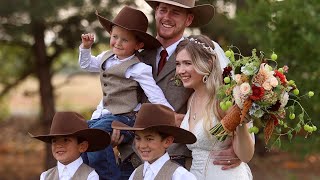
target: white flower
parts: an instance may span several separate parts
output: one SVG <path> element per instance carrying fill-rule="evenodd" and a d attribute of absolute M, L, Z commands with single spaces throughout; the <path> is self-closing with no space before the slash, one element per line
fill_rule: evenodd
<path fill-rule="evenodd" d="M 240 90 L 239 86 L 235 86 L 233 89 L 233 96 L 235 100 L 235 102 L 241 110 L 243 107 L 243 100 L 241 98 Z"/>
<path fill-rule="evenodd" d="M 240 93 L 243 95 L 247 95 L 251 92 L 251 88 L 249 83 L 245 82 L 246 83 L 242 83 L 240 86 Z"/>
<path fill-rule="evenodd" d="M 280 107 L 285 107 L 288 102 L 289 98 L 289 97 L 288 93 L 284 91 L 284 92 L 281 96 L 280 103 L 281 103 Z"/>

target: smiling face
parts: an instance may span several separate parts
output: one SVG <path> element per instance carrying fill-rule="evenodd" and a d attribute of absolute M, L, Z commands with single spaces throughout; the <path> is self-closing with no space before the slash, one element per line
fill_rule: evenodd
<path fill-rule="evenodd" d="M 164 138 L 160 136 L 160 134 L 155 131 L 149 130 L 144 130 L 142 131 L 136 131 L 135 134 L 135 146 L 137 150 L 143 161 L 148 161 L 150 164 L 154 162 L 158 159 L 163 155 L 165 154 L 166 150 L 173 142 L 174 138 L 170 136 Z"/>
<path fill-rule="evenodd" d="M 160 3 L 157 7 L 155 11 L 155 15 L 157 34 L 157 39 L 166 47 L 167 47 L 178 40 L 182 37 L 185 29 L 187 27 L 191 24 L 193 19 L 193 15 L 190 13 L 188 13 L 186 9 L 179 7 L 163 3 Z"/>
<path fill-rule="evenodd" d="M 51 144 L 52 149 L 52 153 L 55 159 L 61 163 L 65 165 L 66 165 L 72 162 L 81 156 L 80 155 L 80 154 L 86 151 L 88 147 L 88 142 L 86 141 L 79 143 L 78 142 L 77 138 L 72 136 L 57 136 L 53 138 L 52 139 L 52 146 Z"/>
<path fill-rule="evenodd" d="M 113 26 L 113 27 L 110 34 L 111 36 L 110 41 L 110 45 L 112 49 L 113 53 L 115 53 L 118 57 L 119 59 L 123 59 L 129 57 L 134 54 L 135 51 L 141 49 L 144 45 L 144 43 L 138 41 L 134 34 L 128 30 L 125 29 L 118 26 Z"/>
<path fill-rule="evenodd" d="M 190 54 L 185 50 L 187 49 L 183 49 L 177 54 L 176 59 L 176 73 L 180 78 L 185 88 L 191 88 L 196 89 L 199 87 L 204 85 L 202 81 L 203 77 L 204 76 L 200 74 L 195 70 Z"/>

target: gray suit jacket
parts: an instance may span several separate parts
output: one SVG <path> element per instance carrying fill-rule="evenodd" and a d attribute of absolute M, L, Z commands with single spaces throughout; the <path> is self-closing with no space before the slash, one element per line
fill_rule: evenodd
<path fill-rule="evenodd" d="M 175 70 L 176 64 L 175 59 L 175 55 L 170 56 L 168 61 L 166 63 L 161 72 L 157 76 L 156 62 L 156 58 L 157 48 L 152 50 L 145 50 L 137 55 L 141 61 L 148 65 L 152 66 L 153 76 L 157 84 L 162 90 L 165 96 L 169 103 L 173 106 L 177 113 L 185 114 L 187 111 L 187 103 L 189 98 L 193 92 L 193 89 L 188 89 L 184 88 L 182 84 L 178 85 L 175 82 Z M 169 147 L 168 152 L 170 156 L 182 156 L 191 157 L 191 151 L 187 148 L 185 144 L 174 144 Z M 127 144 L 119 144 L 118 148 L 120 152 L 122 161 L 129 157 L 134 151 L 131 145 Z M 147 102 L 147 99 L 144 95 L 142 102 Z"/>
<path fill-rule="evenodd" d="M 185 114 L 187 111 L 187 103 L 189 98 L 193 92 L 193 89 L 188 89 L 184 88 L 182 83 L 179 85 L 176 84 L 175 79 L 176 67 L 176 63 L 175 54 L 171 55 L 160 73 L 157 76 L 156 61 L 156 55 L 157 51 L 155 48 L 154 50 L 144 51 L 141 54 L 141 60 L 145 63 L 152 66 L 153 76 L 157 84 L 163 91 L 165 96 L 169 103 L 173 106 L 177 113 Z M 168 152 L 170 156 L 184 156 L 191 157 L 191 153 L 184 144 L 174 144 L 169 147 Z"/>

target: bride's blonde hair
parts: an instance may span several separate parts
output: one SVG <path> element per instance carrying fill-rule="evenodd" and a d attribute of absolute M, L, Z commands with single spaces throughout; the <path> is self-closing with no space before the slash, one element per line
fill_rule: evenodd
<path fill-rule="evenodd" d="M 215 117 L 220 121 L 225 114 L 221 111 L 218 100 L 216 96 L 218 89 L 222 84 L 222 70 L 217 56 L 214 50 L 215 48 L 213 43 L 207 36 L 203 35 L 193 35 L 180 42 L 176 49 L 176 54 L 180 52 L 181 50 L 185 49 L 190 55 L 192 63 L 196 72 L 204 76 L 203 81 L 204 81 L 209 98 L 207 102 L 205 110 L 203 126 L 207 133 L 209 134 L 209 130 L 213 125 L 211 120 Z"/>

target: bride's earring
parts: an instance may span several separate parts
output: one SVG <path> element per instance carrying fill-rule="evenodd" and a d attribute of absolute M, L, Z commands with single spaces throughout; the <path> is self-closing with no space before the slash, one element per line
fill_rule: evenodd
<path fill-rule="evenodd" d="M 202 80 L 204 84 L 205 83 L 208 81 L 208 75 L 204 75 Z"/>

